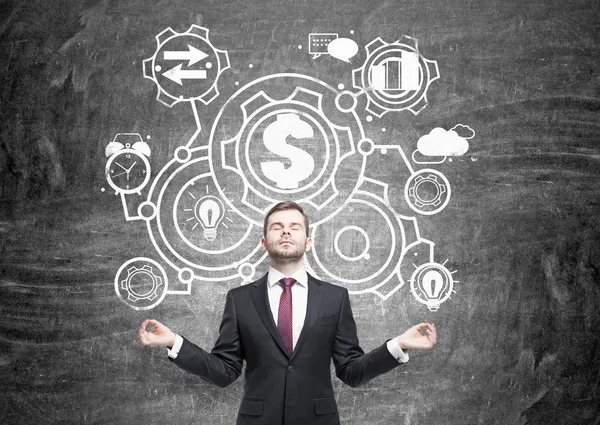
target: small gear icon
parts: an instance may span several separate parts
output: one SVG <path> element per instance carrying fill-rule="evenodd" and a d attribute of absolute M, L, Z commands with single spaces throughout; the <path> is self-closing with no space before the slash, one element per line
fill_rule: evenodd
<path fill-rule="evenodd" d="M 196 25 L 191 25 L 187 32 L 177 33 L 169 27 L 156 36 L 157 48 L 153 56 L 143 61 L 143 69 L 144 77 L 150 79 L 157 85 L 158 91 L 156 100 L 171 108 L 176 102 L 198 100 L 207 105 L 219 95 L 217 84 L 219 78 L 223 72 L 231 66 L 227 52 L 214 47 L 208 37 L 209 29 Z"/>
<path fill-rule="evenodd" d="M 399 40 L 388 44 L 378 37 L 366 46 L 367 57 L 362 67 L 353 70 L 353 86 L 358 89 L 365 90 L 368 98 L 367 111 L 380 118 L 389 111 L 397 111 L 408 110 L 416 115 L 427 106 L 426 93 L 431 83 L 439 77 L 439 69 L 436 61 L 426 59 L 419 53 L 417 39 L 403 35 Z"/>
<path fill-rule="evenodd" d="M 161 276 L 156 275 L 150 265 L 146 264 L 141 267 L 133 266 L 128 268 L 126 278 L 120 281 L 121 289 L 126 290 L 128 300 L 135 303 L 140 300 L 154 301 L 158 296 L 158 290 L 163 284 Z"/>
<path fill-rule="evenodd" d="M 431 169 L 424 169 L 412 175 L 408 180 L 405 187 L 405 197 L 410 207 L 417 212 L 426 215 L 431 215 L 440 211 L 446 206 L 449 201 L 451 192 L 449 182 L 442 174 L 435 170 Z"/>

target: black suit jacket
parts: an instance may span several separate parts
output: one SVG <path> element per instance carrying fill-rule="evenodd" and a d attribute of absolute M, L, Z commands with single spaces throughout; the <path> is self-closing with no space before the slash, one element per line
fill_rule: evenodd
<path fill-rule="evenodd" d="M 385 344 L 365 354 L 359 345 L 356 326 L 352 313 L 347 289 L 323 282 L 308 275 L 308 300 L 305 323 L 291 357 L 286 351 L 275 324 L 268 300 L 266 276 L 253 283 L 233 289 L 227 295 L 219 336 L 214 347 L 210 353 L 185 339 L 178 355 L 173 361 L 183 369 L 221 387 L 225 387 L 239 377 L 244 359 L 246 362 L 244 393 L 237 419 L 237 424 L 285 425 L 340 424 L 330 376 L 330 362 L 333 358 L 337 377 L 350 386 L 358 386 L 381 374 L 391 370 L 400 364 L 389 352 Z"/>

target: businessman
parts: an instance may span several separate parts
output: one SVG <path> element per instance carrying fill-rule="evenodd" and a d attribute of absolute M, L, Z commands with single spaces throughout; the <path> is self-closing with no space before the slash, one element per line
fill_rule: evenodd
<path fill-rule="evenodd" d="M 330 376 L 330 361 L 333 360 L 337 377 L 352 387 L 359 386 L 409 360 L 407 350 L 431 349 L 436 342 L 436 330 L 434 324 L 424 323 L 414 326 L 368 353 L 364 353 L 359 344 L 348 293 L 345 288 L 321 281 L 308 274 L 304 266 L 304 254 L 312 247 L 308 219 L 298 204 L 289 201 L 277 204 L 266 214 L 261 244 L 270 257 L 269 273 L 253 283 L 230 290 L 227 295 L 218 338 L 210 353 L 171 331 L 168 327 L 154 320 L 144 320 L 139 331 L 139 341 L 145 345 L 168 347 L 168 357 L 181 368 L 221 387 L 229 385 L 241 375 L 243 361 L 246 361 L 244 393 L 237 416 L 237 424 L 285 425 L 340 424 Z"/>

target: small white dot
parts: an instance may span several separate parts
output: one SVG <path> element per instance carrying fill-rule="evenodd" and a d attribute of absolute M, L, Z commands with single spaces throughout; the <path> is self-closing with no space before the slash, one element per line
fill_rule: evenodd
<path fill-rule="evenodd" d="M 162 68 L 161 67 L 160 65 L 156 65 L 155 67 L 155 71 L 160 72 Z"/>
<path fill-rule="evenodd" d="M 302 49 L 303 48 L 302 45 L 298 45 L 298 49 Z"/>
<path fill-rule="evenodd" d="M 211 69 L 212 68 L 212 64 L 211 62 L 207 62 L 205 65 L 205 66 L 207 69 Z"/>
<path fill-rule="evenodd" d="M 351 29 L 350 34 L 354 34 L 354 30 L 352 30 Z"/>
<path fill-rule="evenodd" d="M 341 84 L 337 84 L 339 85 L 337 86 L 339 90 L 343 90 L 344 88 L 344 84 L 340 83 Z"/>
<path fill-rule="evenodd" d="M 381 131 L 384 132 L 386 131 L 386 128 L 382 128 Z"/>
<path fill-rule="evenodd" d="M 237 81 L 234 83 L 237 87 L 239 84 L 239 82 Z"/>
<path fill-rule="evenodd" d="M 149 135 L 147 135 L 146 138 L 148 140 L 152 137 Z"/>
<path fill-rule="evenodd" d="M 367 116 L 366 119 L 367 122 L 371 122 L 373 119 L 373 117 L 371 116 Z"/>
<path fill-rule="evenodd" d="M 249 64 L 249 68 L 253 68 L 253 64 Z"/>
<path fill-rule="evenodd" d="M 101 189 L 101 192 L 105 192 L 105 188 L 103 186 Z"/>
<path fill-rule="evenodd" d="M 382 148 L 381 150 L 381 154 L 385 155 L 386 153 L 387 155 L 387 150 L 386 148 Z"/>
<path fill-rule="evenodd" d="M 448 158 L 448 161 L 451 162 L 454 160 L 452 158 Z"/>

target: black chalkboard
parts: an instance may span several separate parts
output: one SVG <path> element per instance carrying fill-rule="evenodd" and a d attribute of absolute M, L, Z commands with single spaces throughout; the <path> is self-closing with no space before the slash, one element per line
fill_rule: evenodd
<path fill-rule="evenodd" d="M 300 199 L 312 218 L 316 249 L 306 259 L 312 273 L 348 288 L 362 346 L 369 351 L 417 322 L 433 322 L 439 331 L 434 351 L 412 353 L 409 363 L 356 389 L 332 378 L 342 424 L 600 424 L 600 333 L 600 226 L 598 2 L 436 1 L 405 2 L 167 1 L 71 1 L 35 2 L 14 0 L 0 5 L 0 105 L 0 392 L 1 423 L 234 424 L 242 392 L 243 377 L 223 390 L 175 368 L 162 349 L 141 346 L 136 331 L 145 318 L 155 318 L 208 350 L 216 338 L 227 291 L 264 274 L 268 263 L 258 248 L 263 210 L 277 197 Z M 252 144 L 277 127 L 277 119 L 293 119 L 304 135 L 284 135 L 297 149 L 287 156 Z M 202 232 L 198 199 L 209 200 L 225 213 L 214 237 Z M 282 175 L 307 152 L 323 175 L 284 182 Z M 426 136 L 451 135 L 467 151 L 426 151 Z M 440 297 L 428 296 L 424 275 L 443 281 Z M 278 172 L 261 169 L 268 161 L 282 164 Z"/>

